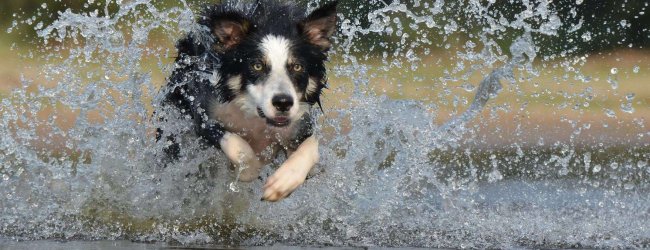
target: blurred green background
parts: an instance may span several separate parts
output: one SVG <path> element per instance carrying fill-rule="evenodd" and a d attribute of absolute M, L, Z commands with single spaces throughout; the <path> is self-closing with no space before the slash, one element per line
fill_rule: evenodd
<path fill-rule="evenodd" d="M 644 125 L 633 128 L 617 129 L 613 126 L 591 129 L 591 133 L 613 133 L 622 138 L 636 137 L 640 128 L 649 127 L 650 107 L 650 26 L 649 0 L 580 1 L 572 0 L 549 1 L 563 23 L 581 23 L 580 32 L 571 32 L 569 26 L 560 28 L 558 36 L 534 38 L 539 48 L 537 66 L 543 66 L 540 76 L 515 88 L 511 86 L 494 101 L 495 108 L 506 106 L 511 110 L 526 104 L 526 126 L 549 128 L 549 133 L 559 138 L 566 137 L 574 129 L 561 129 L 567 126 L 567 120 L 575 121 L 620 124 L 639 124 Z M 466 90 L 464 81 L 448 81 L 433 90 L 431 81 L 420 80 L 441 78 L 460 61 L 456 54 L 473 34 L 477 34 L 484 27 L 474 22 L 477 17 L 463 16 L 461 9 L 467 7 L 468 1 L 447 1 L 448 12 L 434 18 L 442 20 L 455 20 L 461 31 L 445 37 L 446 42 L 434 41 L 435 46 L 420 46 L 414 49 L 421 56 L 420 67 L 415 70 L 405 70 L 394 67 L 384 73 L 378 69 L 369 73 L 372 91 L 394 98 L 422 100 L 439 104 L 439 123 L 461 112 L 474 93 Z M 78 12 L 99 11 L 100 17 L 106 9 L 112 13 L 120 7 L 114 2 L 130 2 L 129 0 L 113 1 L 107 6 L 105 0 L 85 1 L 59 0 L 1 0 L 0 5 L 0 55 L 4 60 L 0 60 L 0 98 L 14 88 L 20 86 L 21 78 L 37 79 L 39 61 L 33 57 L 24 58 L 19 55 L 48 52 L 36 48 L 44 42 L 36 38 L 34 27 L 42 22 L 45 26 L 57 17 L 59 12 L 68 9 Z M 370 11 L 391 4 L 392 0 L 340 0 L 341 12 L 346 17 L 358 17 L 362 26 L 370 25 L 365 18 Z M 382 47 L 379 43 L 388 39 L 396 39 L 387 43 L 389 47 L 398 44 L 399 36 L 372 35 L 360 36 L 354 45 L 360 54 L 379 54 L 392 48 L 377 51 L 371 48 Z M 503 14 L 511 19 L 524 10 L 521 1 L 496 0 L 489 4 L 489 10 Z M 332 77 L 330 82 L 333 86 L 324 99 L 326 106 L 331 107 L 342 101 L 348 93 L 335 91 L 340 86 L 352 86 L 352 79 Z M 579 65 L 581 73 L 594 78 L 590 84 L 578 83 L 567 74 L 565 61 L 574 61 L 576 57 L 587 57 L 586 63 Z M 520 112 L 507 112 L 501 124 L 489 124 L 485 131 L 490 132 L 497 127 L 507 130 L 517 124 L 510 122 L 523 114 Z M 589 87 L 596 98 L 590 101 L 590 106 L 579 109 L 572 108 L 579 104 L 575 97 Z M 497 41 L 504 52 L 514 39 L 522 34 L 519 30 L 506 31 Z M 149 66 L 154 81 L 163 85 L 166 77 L 154 61 Z M 634 113 L 621 112 L 620 107 L 629 93 L 634 93 Z M 620 86 L 613 90 L 607 82 L 613 67 L 619 72 L 616 77 Z M 424 8 L 424 4 L 414 7 L 418 3 L 432 3 L 436 1 L 410 0 L 400 1 L 413 9 Z M 168 39 L 150 39 L 156 46 L 173 48 L 173 41 Z M 191 7 L 197 9 L 202 5 L 216 2 L 203 0 L 186 0 Z M 177 0 L 151 1 L 160 6 L 181 6 Z M 380 56 L 372 57 L 364 62 L 376 66 L 385 65 Z M 477 72 L 469 81 L 473 84 L 478 84 L 483 76 Z M 418 34 L 419 30 L 406 28 L 405 33 Z M 614 110 L 617 115 L 613 117 L 606 114 L 606 110 Z M 591 39 L 584 39 L 585 31 L 589 31 Z M 421 53 L 427 47 L 431 49 L 432 53 Z M 453 44 L 449 49 L 444 48 L 447 43 Z M 456 99 L 462 100 L 460 105 L 455 104 Z M 433 40 L 443 39 L 434 35 Z M 489 1 L 480 1 L 487 5 Z M 8 29 L 14 31 L 7 34 Z"/>

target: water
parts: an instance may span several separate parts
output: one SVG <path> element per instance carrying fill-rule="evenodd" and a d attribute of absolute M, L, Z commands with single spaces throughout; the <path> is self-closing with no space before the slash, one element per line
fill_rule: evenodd
<path fill-rule="evenodd" d="M 105 250 L 131 250 L 135 249 L 142 250 L 151 250 L 170 249 L 181 250 L 186 249 L 190 250 L 194 249 L 215 250 L 240 250 L 244 249 L 253 250 L 260 249 L 285 250 L 299 250 L 322 249 L 340 250 L 363 249 L 368 249 L 368 248 L 334 247 L 301 247 L 281 245 L 250 247 L 237 247 L 217 245 L 182 245 L 162 243 L 141 243 L 126 241 L 55 241 L 51 240 L 29 241 L 16 242 L 9 240 L 4 240 L 0 239 L 0 243 L 4 248 L 17 250 L 20 249 L 39 249 L 62 250 L 84 250 L 88 249 Z M 389 248 L 393 249 L 415 250 L 417 248 Z M 388 249 L 386 248 L 370 248 L 371 249 Z"/>
<path fill-rule="evenodd" d="M 335 82 L 325 98 L 326 114 L 319 114 L 318 133 L 322 142 L 320 171 L 288 199 L 276 204 L 260 202 L 262 181 L 237 185 L 238 193 L 228 187 L 234 178 L 222 154 L 185 138 L 189 149 L 178 164 L 162 167 L 157 156 L 165 145 L 154 141 L 153 131 L 161 124 L 151 116 L 161 96 L 156 75 L 167 76 L 173 67 L 169 58 L 176 55 L 170 44 L 186 32 L 206 32 L 193 23 L 196 8 L 183 1 L 170 6 L 145 0 L 109 1 L 109 8 L 97 3 L 81 11 L 63 11 L 54 22 L 40 23 L 37 16 L 11 29 L 37 29 L 36 49 L 24 56 L 41 61 L 38 77 L 23 77 L 23 85 L 1 99 L 0 140 L 0 235 L 11 240 L 68 240 L 84 246 L 83 240 L 126 240 L 170 243 L 188 246 L 219 245 L 363 246 L 464 248 L 537 247 L 650 247 L 650 165 L 650 134 L 643 100 L 618 84 L 623 77 L 648 71 L 647 60 L 627 69 L 612 62 L 593 77 L 582 71 L 589 59 L 566 41 L 550 48 L 539 45 L 571 37 L 577 42 L 599 39 L 600 34 L 583 27 L 583 18 L 575 14 L 567 19 L 548 1 L 527 1 L 504 8 L 481 1 L 446 2 L 442 1 L 369 1 L 367 14 L 344 4 L 329 70 Z M 557 124 L 545 124 L 529 117 L 546 112 Z M 408 88 L 415 83 L 424 96 L 408 98 Z M 614 20 L 617 32 L 624 32 L 630 21 Z M 559 89 L 537 83 L 550 77 Z M 184 130 L 184 124 L 164 124 L 177 132 Z M 263 180 L 274 170 L 267 168 L 262 174 Z M 542 110 L 532 104 L 542 102 Z"/>

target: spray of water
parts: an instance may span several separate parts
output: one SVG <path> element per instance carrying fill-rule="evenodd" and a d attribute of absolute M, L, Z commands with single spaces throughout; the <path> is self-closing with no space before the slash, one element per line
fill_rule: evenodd
<path fill-rule="evenodd" d="M 577 137 L 592 124 L 568 120 L 572 131 L 567 142 L 541 136 L 530 145 L 526 140 L 539 130 L 516 129 L 513 135 L 499 129 L 487 138 L 481 126 L 516 115 L 527 114 L 525 98 L 539 94 L 524 91 L 521 85 L 537 81 L 543 70 L 558 67 L 565 69 L 564 76 L 586 84 L 585 91 L 573 94 L 576 100 L 575 112 L 583 112 L 594 99 L 591 78 L 580 73 L 586 58 L 572 55 L 575 48 L 563 47 L 539 60 L 540 42 L 563 36 L 578 36 L 585 40 L 597 39 L 597 34 L 584 30 L 579 16 L 563 21 L 550 1 L 523 1 L 508 11 L 497 8 L 494 1 L 370 1 L 367 15 L 341 15 L 341 26 L 329 71 L 333 78 L 353 84 L 335 87 L 326 96 L 349 96 L 320 115 L 317 132 L 322 139 L 321 160 L 318 173 L 286 201 L 275 204 L 260 202 L 262 181 L 237 185 L 237 193 L 228 186 L 235 178 L 221 152 L 201 145 L 189 135 L 183 143 L 188 147 L 180 162 L 168 165 L 160 164 L 160 153 L 166 144 L 154 140 L 153 131 L 164 122 L 151 118 L 161 95 L 153 74 L 167 75 L 174 66 L 168 60 L 176 54 L 168 44 L 185 33 L 206 34 L 205 29 L 195 24 L 195 9 L 184 1 L 170 7 L 147 0 L 107 1 L 106 6 L 117 6 L 116 12 L 105 8 L 63 12 L 50 24 L 29 22 L 29 27 L 37 30 L 43 65 L 38 79 L 23 78 L 23 84 L 0 102 L 0 190 L 0 235 L 25 239 L 122 239 L 176 242 L 185 244 L 228 243 L 260 245 L 278 242 L 300 245 L 358 245 L 448 247 L 647 247 L 650 242 L 649 156 L 646 121 L 630 124 L 638 133 L 625 152 L 617 153 L 603 144 L 585 150 Z M 387 97 L 377 79 L 383 78 L 399 92 L 412 82 L 424 82 L 434 95 L 422 101 Z M 171 118 L 164 125 L 177 134 L 190 127 L 175 120 L 173 111 L 159 110 Z M 515 137 L 503 150 L 485 149 L 491 137 Z M 504 88 L 517 96 L 516 107 L 488 102 L 498 99 Z M 443 122 L 435 122 L 445 106 L 459 107 L 456 116 Z M 472 99 L 456 94 L 447 85 L 463 81 L 463 90 L 475 93 Z M 431 54 L 448 55 L 456 62 L 451 68 L 443 61 L 426 62 Z M 628 93 L 620 109 L 633 114 L 634 95 Z M 426 72 L 442 67 L 440 74 L 420 78 L 417 72 Z M 618 72 L 611 71 L 607 80 L 616 90 Z M 395 71 L 405 73 L 392 78 L 387 75 Z M 478 88 L 470 83 L 479 75 Z M 318 6 L 318 1 L 310 1 L 309 7 Z M 518 128 L 526 122 L 517 119 Z"/>

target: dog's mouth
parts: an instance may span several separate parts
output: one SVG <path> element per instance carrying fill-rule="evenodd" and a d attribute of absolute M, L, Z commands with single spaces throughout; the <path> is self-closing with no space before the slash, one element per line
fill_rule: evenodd
<path fill-rule="evenodd" d="M 267 124 L 277 127 L 284 127 L 288 126 L 291 122 L 288 116 L 277 116 L 274 118 L 270 118 L 265 115 L 262 109 L 258 107 L 257 109 L 258 115 L 262 118 L 266 119 Z"/>

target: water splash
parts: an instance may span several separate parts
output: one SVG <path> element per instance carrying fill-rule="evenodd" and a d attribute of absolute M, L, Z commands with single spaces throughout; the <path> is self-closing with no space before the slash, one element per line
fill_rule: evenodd
<path fill-rule="evenodd" d="M 170 121 L 150 119 L 160 97 L 153 74 L 167 75 L 174 65 L 169 62 L 174 53 L 169 44 L 184 33 L 205 34 L 205 30 L 194 24 L 195 14 L 184 0 L 173 6 L 162 6 L 146 0 L 106 1 L 118 7 L 116 11 L 101 8 L 78 12 L 66 10 L 51 24 L 28 23 L 37 31 L 44 64 L 40 79 L 23 78 L 23 85 L 2 98 L 0 126 L 0 189 L 0 235 L 25 239 L 122 239 L 175 242 L 186 244 L 227 243 L 262 245 L 277 242 L 299 245 L 465 247 L 647 247 L 650 242 L 650 201 L 646 194 L 650 189 L 647 121 L 628 124 L 639 133 L 620 150 L 606 138 L 593 138 L 591 147 L 584 147 L 581 135 L 592 129 L 591 123 L 562 117 L 566 126 L 547 131 L 526 127 L 527 107 L 531 97 L 560 99 L 551 112 L 573 107 L 574 112 L 587 112 L 594 101 L 595 83 L 580 93 L 526 90 L 524 84 L 538 81 L 545 69 L 563 68 L 562 75 L 554 76 L 557 82 L 593 82 L 580 71 L 587 58 L 571 56 L 575 49 L 570 47 L 540 57 L 540 42 L 568 34 L 597 41 L 599 34 L 583 29 L 581 21 L 565 21 L 549 1 L 525 1 L 509 10 L 500 10 L 493 1 L 430 2 L 370 1 L 368 15 L 343 15 L 330 70 L 335 79 L 353 84 L 335 86 L 328 96 L 351 96 L 319 116 L 318 132 L 323 141 L 320 171 L 289 199 L 279 204 L 259 203 L 262 181 L 238 185 L 239 192 L 231 192 L 229 185 L 235 177 L 220 151 L 201 146 L 190 135 L 182 142 L 187 148 L 179 163 L 161 167 L 158 155 L 166 145 L 154 141 L 152 131 L 163 123 L 174 134 L 188 129 L 173 118 L 181 115 L 165 109 Z M 380 89 L 396 86 L 401 91 L 421 77 L 422 90 L 436 93 L 422 101 L 387 97 Z M 449 84 L 478 82 L 473 98 L 454 93 Z M 429 62 L 432 51 L 452 57 L 456 63 Z M 634 95 L 627 94 L 620 111 L 634 114 Z M 623 67 L 612 65 L 607 81 L 617 85 Z M 485 135 L 491 123 L 505 119 L 516 119 L 510 124 L 501 124 Z M 457 109 L 450 120 L 439 117 L 449 105 Z M 509 103 L 499 103 L 502 93 L 517 99 Z M 503 144 L 490 142 L 502 136 L 510 139 Z M 618 118 L 614 110 L 604 108 L 610 118 Z M 445 13 L 459 13 L 456 20 Z M 457 38 L 470 33 L 466 42 Z M 388 85 L 380 85 L 380 79 L 388 79 Z M 201 39 L 210 44 L 210 36 Z M 267 168 L 263 178 L 273 171 Z"/>

